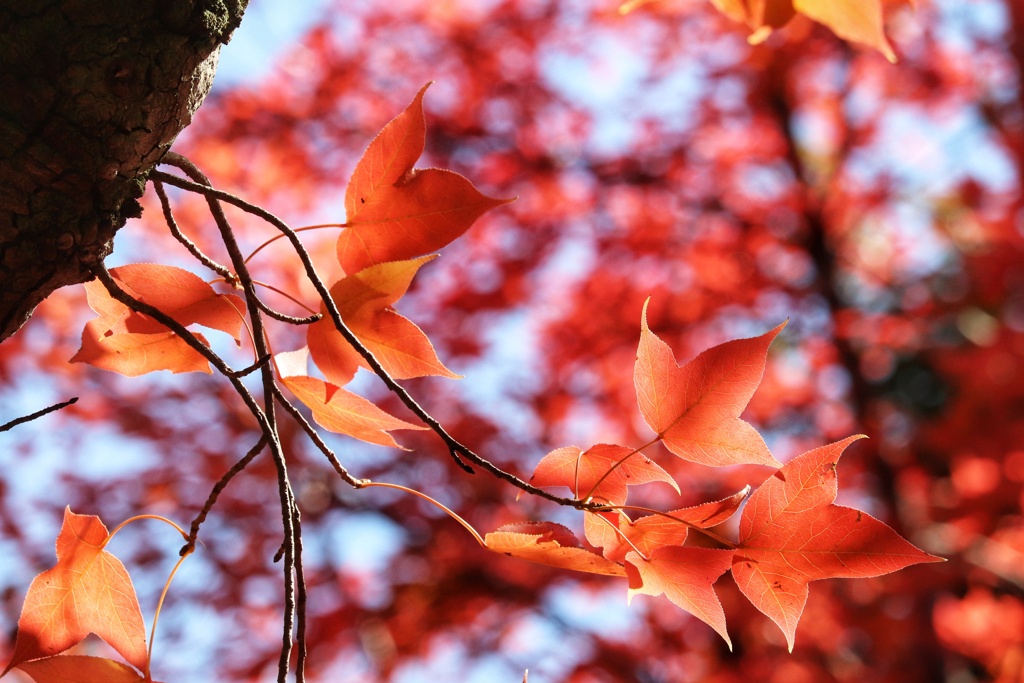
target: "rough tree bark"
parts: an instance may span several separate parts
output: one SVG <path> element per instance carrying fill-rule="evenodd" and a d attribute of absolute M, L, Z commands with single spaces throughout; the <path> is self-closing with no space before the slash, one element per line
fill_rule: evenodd
<path fill-rule="evenodd" d="M 148 173 L 191 119 L 212 85 L 220 47 L 239 24 L 248 0 L 0 0 L 0 342 L 16 332 L 25 323 L 35 306 L 57 288 L 92 279 L 92 267 L 110 252 L 115 232 L 141 211 L 138 201 Z"/>

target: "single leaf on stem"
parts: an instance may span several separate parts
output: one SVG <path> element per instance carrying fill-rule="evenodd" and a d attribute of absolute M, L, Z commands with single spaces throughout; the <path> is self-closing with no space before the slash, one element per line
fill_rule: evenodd
<path fill-rule="evenodd" d="M 45 658 L 23 663 L 17 668 L 28 674 L 37 683 L 141 683 L 146 680 L 138 671 L 122 663 L 99 657 L 70 655 Z"/>
<path fill-rule="evenodd" d="M 303 375 L 308 351 L 303 349 L 299 351 L 276 354 L 275 360 L 283 383 L 298 399 L 312 410 L 314 420 L 327 430 L 379 445 L 401 447 L 388 432 L 398 429 L 424 430 L 428 427 L 410 423 L 390 415 L 365 398 L 349 392 L 321 379 Z"/>
<path fill-rule="evenodd" d="M 69 360 L 87 363 L 97 367 L 129 376 L 136 376 L 158 370 L 169 370 L 174 373 L 189 372 L 213 372 L 206 359 L 182 339 L 154 319 L 134 311 L 112 297 L 97 279 L 85 284 L 88 304 L 100 316 L 87 323 L 83 332 L 81 349 Z M 193 273 L 176 267 L 154 264 L 133 264 L 111 269 L 111 275 L 121 288 L 136 299 L 154 307 L 185 326 L 196 324 L 226 332 L 239 342 L 245 306 L 241 298 L 232 294 L 219 294 Z M 197 334 L 204 344 L 206 339 Z"/>
<path fill-rule="evenodd" d="M 882 5 L 881 0 L 793 0 L 793 5 L 796 11 L 826 26 L 841 38 L 865 44 L 879 51 L 891 62 L 896 62 L 896 56 L 884 33 Z"/>
<path fill-rule="evenodd" d="M 676 605 L 710 625 L 727 643 L 731 651 L 732 644 L 727 632 L 724 611 L 713 586 L 714 582 L 729 569 L 732 561 L 732 551 L 706 548 L 669 546 L 657 549 L 647 558 L 641 557 L 636 551 L 626 554 L 626 571 L 629 582 L 629 599 L 638 594 L 657 596 L 663 593 Z"/>
<path fill-rule="evenodd" d="M 75 645 L 91 633 L 95 633 L 138 669 L 145 669 L 147 658 L 144 624 L 134 588 L 122 562 L 103 549 L 109 532 L 97 516 L 74 514 L 68 507 L 65 511 L 63 524 L 56 541 L 57 565 L 37 576 L 29 587 L 19 621 L 13 657 L 5 672 L 28 661 L 57 654 Z"/>
<path fill-rule="evenodd" d="M 372 142 L 355 168 L 346 192 L 345 203 L 347 227 L 338 239 L 337 256 L 345 273 L 355 273 L 370 265 L 423 255 L 440 249 L 461 235 L 485 212 L 511 200 L 497 199 L 483 195 L 464 177 L 451 171 L 438 169 L 413 170 L 413 166 L 423 151 L 425 140 L 425 124 L 422 101 L 427 86 L 423 87 L 404 112 L 388 123 Z"/>
<path fill-rule="evenodd" d="M 433 260 L 437 256 L 426 256 L 417 259 L 377 264 L 343 278 L 331 287 L 330 292 L 345 323 L 394 379 L 402 379 L 432 375 L 453 378 L 460 377 L 441 364 L 430 341 L 420 328 L 390 308 L 407 292 L 413 278 L 423 264 Z M 358 367 L 369 367 L 366 362 L 344 338 L 327 315 L 326 307 L 322 307 L 323 318 L 307 327 L 307 343 L 313 360 L 331 383 L 341 386 L 350 381 Z"/>
<path fill-rule="evenodd" d="M 212 373 L 209 362 L 175 333 L 170 331 L 148 334 L 126 332 L 120 324 L 111 324 L 110 319 L 98 318 L 87 322 L 83 331 L 81 348 L 68 362 L 83 362 L 98 368 L 133 377 L 159 370 L 168 370 L 173 373 L 196 372 Z M 205 338 L 197 333 L 197 337 L 205 343 Z"/>
<path fill-rule="evenodd" d="M 765 366 L 768 346 L 783 328 L 785 323 L 759 337 L 730 341 L 703 352 L 684 366 L 679 367 L 669 346 L 649 329 L 646 314 L 648 305 L 645 301 L 642 317 L 642 329 L 634 375 L 634 381 L 640 410 L 645 420 L 670 451 L 686 460 L 710 466 L 722 466 L 748 463 L 777 467 L 782 465 L 770 453 L 762 437 L 751 425 L 739 418 L 761 380 Z"/>
<path fill-rule="evenodd" d="M 195 324 L 222 331 L 232 336 L 236 343 L 240 341 L 243 317 L 246 307 L 244 302 L 238 295 L 218 293 L 207 283 L 190 271 L 167 265 L 138 263 L 113 268 L 109 271 L 113 279 L 132 297 L 152 306 L 184 326 Z M 89 306 L 104 318 L 123 318 L 127 331 L 137 333 L 154 333 L 166 331 L 164 326 L 147 316 L 132 311 L 122 303 L 111 298 L 105 287 L 96 279 L 85 284 Z"/>
<path fill-rule="evenodd" d="M 538 487 L 564 486 L 569 488 L 575 497 L 586 496 L 620 506 L 626 502 L 629 485 L 638 485 L 659 481 L 668 483 L 679 493 L 678 484 L 665 470 L 645 456 L 628 447 L 606 444 L 598 444 L 586 450 L 573 446 L 558 448 L 545 455 L 538 464 L 530 480 L 531 484 Z"/>
<path fill-rule="evenodd" d="M 625 576 L 625 571 L 622 566 L 584 548 L 580 542 L 571 531 L 562 525 L 551 522 L 527 522 L 506 525 L 486 535 L 485 544 L 490 550 L 533 562 L 572 570 L 605 575 Z"/>
<path fill-rule="evenodd" d="M 832 504 L 838 492 L 836 464 L 848 444 L 864 436 L 858 435 L 805 453 L 786 464 L 757 489 L 745 506 L 740 522 L 739 545 L 735 552 L 732 569 L 737 585 L 754 606 L 781 627 L 792 652 L 796 628 L 808 597 L 808 582 L 819 579 L 873 577 L 889 573 L 914 564 L 944 560 L 919 550 L 882 522 L 861 511 Z"/>

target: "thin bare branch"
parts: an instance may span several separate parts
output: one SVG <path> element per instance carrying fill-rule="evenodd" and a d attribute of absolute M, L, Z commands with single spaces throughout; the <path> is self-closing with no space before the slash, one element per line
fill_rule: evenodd
<path fill-rule="evenodd" d="M 34 420 L 52 412 L 59 410 L 74 404 L 78 401 L 78 397 L 74 397 L 66 401 L 52 405 L 28 415 L 14 419 L 0 426 L 0 432 L 4 432 L 9 430 L 18 425 Z"/>
<path fill-rule="evenodd" d="M 279 387 L 275 387 L 275 396 L 282 407 L 288 412 L 316 446 L 325 456 L 343 481 L 357 489 L 364 487 L 364 480 L 354 478 L 340 462 L 333 450 L 326 444 L 315 429 L 305 418 L 294 404 L 287 399 Z"/>
<path fill-rule="evenodd" d="M 284 535 L 284 553 L 285 613 L 281 654 L 278 667 L 278 683 L 286 683 L 293 642 L 295 611 L 295 556 L 294 495 L 289 479 L 284 453 L 277 430 L 273 396 L 276 383 L 271 366 L 265 365 L 260 369 L 264 392 L 264 407 L 268 431 L 265 432 L 277 472 L 282 524 Z M 254 282 L 229 222 L 218 199 L 210 194 L 205 194 L 206 200 L 244 292 L 253 332 L 253 343 L 258 357 L 270 355 Z M 177 167 L 201 187 L 212 185 L 209 179 L 191 161 L 176 153 L 168 152 L 161 162 Z M 155 180 L 170 176 L 155 170 L 151 176 Z"/>
<path fill-rule="evenodd" d="M 235 274 L 228 268 L 218 263 L 202 252 L 200 248 L 183 233 L 174 219 L 169 200 L 162 183 L 157 180 L 153 180 L 153 186 L 160 200 L 164 218 L 172 235 L 198 260 L 204 265 L 222 276 L 229 286 L 235 286 L 238 280 Z"/>
<path fill-rule="evenodd" d="M 257 298 L 257 304 L 262 312 L 279 321 L 295 325 L 307 325 L 318 321 L 323 317 L 321 313 L 316 313 L 303 317 L 297 317 L 288 315 L 275 310 L 269 307 L 266 303 Z"/>
<path fill-rule="evenodd" d="M 220 479 L 214 486 L 205 503 L 191 524 L 187 543 L 178 554 L 183 556 L 193 551 L 196 543 L 200 527 L 220 495 L 229 482 L 238 474 L 245 469 L 252 460 L 263 450 L 267 443 L 266 435 L 261 435 L 260 439 L 254 447 L 227 472 Z"/>

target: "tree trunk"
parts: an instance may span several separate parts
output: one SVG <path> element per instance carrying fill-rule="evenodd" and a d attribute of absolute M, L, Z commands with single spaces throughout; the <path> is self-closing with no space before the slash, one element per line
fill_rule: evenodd
<path fill-rule="evenodd" d="M 148 173 L 191 119 L 211 88 L 220 47 L 238 25 L 248 0 L 0 0 L 0 342 L 19 330 L 37 304 L 59 287 L 92 279 L 91 268 L 111 251 L 114 233 L 141 210 L 138 202 Z"/>

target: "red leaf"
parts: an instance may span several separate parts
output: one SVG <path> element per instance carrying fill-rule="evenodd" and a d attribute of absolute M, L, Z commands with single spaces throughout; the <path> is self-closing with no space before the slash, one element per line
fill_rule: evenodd
<path fill-rule="evenodd" d="M 423 87 L 404 112 L 388 123 L 371 144 L 357 165 L 346 192 L 345 206 L 349 227 L 340 236 L 337 247 L 339 262 L 346 273 L 353 273 L 373 264 L 405 259 L 435 251 L 448 244 L 465 232 L 477 218 L 487 211 L 511 200 L 496 199 L 483 195 L 463 176 L 448 170 L 432 169 L 414 171 L 412 167 L 422 152 L 426 140 L 422 101 L 427 86 Z"/>
<path fill-rule="evenodd" d="M 300 351 L 278 354 L 275 358 L 284 385 L 312 410 L 315 421 L 329 431 L 347 435 L 367 442 L 382 445 L 400 447 L 388 432 L 397 429 L 423 430 L 427 427 L 406 422 L 390 415 L 366 399 L 320 379 L 298 374 L 300 363 L 295 360 L 300 357 L 303 368 L 306 361 L 306 349 Z"/>
<path fill-rule="evenodd" d="M 724 611 L 713 586 L 714 582 L 729 569 L 732 561 L 732 551 L 706 548 L 671 546 L 657 549 L 650 554 L 649 559 L 645 559 L 635 552 L 626 554 L 626 571 L 629 581 L 629 599 L 638 594 L 657 596 L 663 593 L 676 605 L 708 624 L 725 639 L 731 651 L 732 644 L 727 632 Z"/>
<path fill-rule="evenodd" d="M 441 363 L 427 336 L 416 325 L 393 310 L 390 306 L 404 295 L 419 268 L 437 256 L 427 256 L 412 260 L 384 263 L 369 267 L 344 278 L 331 287 L 331 294 L 337 305 L 343 320 L 392 377 L 401 379 L 431 375 L 458 378 Z M 336 329 L 331 319 L 326 316 L 310 326 L 307 332 L 307 342 L 314 361 L 329 381 L 340 386 L 349 382 L 358 367 L 369 367 L 365 361 Z"/>
<path fill-rule="evenodd" d="M 139 683 L 146 680 L 136 670 L 122 663 L 103 658 L 87 656 L 68 655 L 47 658 L 23 663 L 18 668 L 28 674 L 38 683 Z"/>
<path fill-rule="evenodd" d="M 628 486 L 660 481 L 669 483 L 679 493 L 678 485 L 670 475 L 653 461 L 632 449 L 618 445 L 598 444 L 585 451 L 575 446 L 559 448 L 545 455 L 538 464 L 529 482 L 538 487 L 567 486 L 576 497 L 587 496 L 620 506 L 626 502 Z"/>
<path fill-rule="evenodd" d="M 57 654 L 75 645 L 93 632 L 107 642 L 130 663 L 140 669 L 144 668 L 147 658 L 144 624 L 133 585 L 122 563 L 102 548 L 108 537 L 107 529 L 97 516 L 78 515 L 66 508 L 63 525 L 56 541 L 57 565 L 38 575 L 30 585 L 19 621 L 14 653 L 6 671 L 27 661 Z"/>
<path fill-rule="evenodd" d="M 506 525 L 486 535 L 485 544 L 490 550 L 537 563 L 584 572 L 607 575 L 624 576 L 625 572 L 622 566 L 606 559 L 582 547 L 578 539 L 564 526 L 550 522 L 529 522 Z"/>
<path fill-rule="evenodd" d="M 669 346 L 652 332 L 647 325 L 645 302 L 642 319 L 642 331 L 635 368 L 634 379 L 639 406 L 645 420 L 671 452 L 687 460 L 711 466 L 721 466 L 747 463 L 780 466 L 768 450 L 761 435 L 750 425 L 739 418 L 761 380 L 765 365 L 768 346 L 785 324 L 759 337 L 731 341 L 705 351 L 684 366 L 679 367 Z"/>
<path fill-rule="evenodd" d="M 860 511 L 832 504 L 837 494 L 836 463 L 846 446 L 864 436 L 858 435 L 808 452 L 792 460 L 766 481 L 751 497 L 742 514 L 740 525 L 740 543 L 733 560 L 733 574 L 739 588 L 756 607 L 774 621 L 784 632 L 791 652 L 793 647 L 796 627 L 805 605 L 810 581 L 836 577 L 850 578 L 880 576 L 917 563 L 943 561 L 916 548 L 883 523 Z"/>

